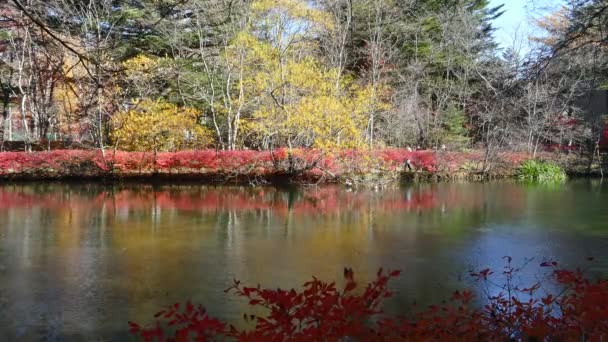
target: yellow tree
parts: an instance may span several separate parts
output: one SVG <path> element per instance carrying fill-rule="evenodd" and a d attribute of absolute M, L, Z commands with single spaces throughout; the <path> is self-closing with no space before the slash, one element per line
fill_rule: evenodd
<path fill-rule="evenodd" d="M 247 65 L 251 66 L 244 81 L 245 87 L 255 94 L 258 104 L 246 126 L 249 133 L 253 135 L 263 148 L 270 148 L 274 145 L 287 145 L 290 150 L 298 147 L 333 148 L 361 146 L 363 142 L 366 118 L 371 96 L 370 89 L 359 87 L 346 77 L 341 77 L 340 70 L 324 67 L 317 56 L 319 51 L 315 37 L 323 30 L 332 30 L 334 26 L 331 18 L 327 13 L 311 7 L 304 1 L 294 0 L 260 0 L 252 3 L 252 16 L 250 26 L 237 36 L 234 43 L 247 47 Z"/>
<path fill-rule="evenodd" d="M 364 142 L 364 130 L 366 126 L 366 113 L 370 103 L 370 89 L 358 87 L 348 80 L 340 80 L 338 90 L 336 85 L 337 70 L 331 69 L 325 69 L 313 60 L 309 58 L 298 62 L 289 62 L 284 66 L 285 72 L 284 79 L 287 85 L 282 89 L 285 93 L 285 97 L 280 99 L 275 91 L 269 88 L 268 98 L 253 114 L 253 119 L 249 126 L 261 140 L 272 139 L 291 148 L 298 147 L 311 147 L 325 149 L 360 147 Z M 264 83 L 264 79 L 260 76 L 254 81 Z M 261 85 L 267 87 L 267 83 Z"/>
<path fill-rule="evenodd" d="M 199 112 L 191 108 L 181 108 L 171 103 L 146 99 L 141 101 L 132 109 L 118 113 L 112 118 L 113 129 L 111 135 L 116 147 L 122 149 L 133 151 L 171 151 L 183 149 L 194 149 L 207 147 L 212 140 L 209 130 L 198 122 Z"/>

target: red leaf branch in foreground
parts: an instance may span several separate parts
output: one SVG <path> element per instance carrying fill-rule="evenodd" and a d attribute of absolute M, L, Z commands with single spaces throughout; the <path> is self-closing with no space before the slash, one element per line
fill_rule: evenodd
<path fill-rule="evenodd" d="M 201 341 L 214 340 L 215 337 L 225 335 L 226 328 L 226 324 L 214 318 L 210 317 L 202 306 L 195 306 L 188 301 L 182 309 L 179 304 L 175 304 L 170 307 L 155 314 L 157 321 L 154 326 L 144 328 L 134 322 L 129 322 L 130 332 L 145 341 Z"/>
<path fill-rule="evenodd" d="M 375 337 L 375 331 L 370 327 L 366 325 L 370 318 L 380 314 L 380 305 L 383 299 L 391 296 L 388 287 L 389 279 L 399 276 L 399 270 L 387 273 L 381 270 L 378 272 L 376 280 L 366 286 L 362 293 L 358 294 L 355 291 L 357 287 L 352 271 L 347 269 L 345 273 L 346 282 L 343 290 L 339 292 L 334 283 L 324 283 L 316 278 L 304 284 L 304 291 L 298 292 L 293 289 L 289 291 L 264 289 L 258 286 L 254 288 L 241 286 L 237 281 L 230 290 L 239 296 L 247 298 L 251 306 L 260 306 L 268 310 L 268 316 L 253 316 L 256 322 L 255 331 L 240 333 L 236 335 L 239 339 L 270 340 L 282 340 L 286 339 L 303 340 L 337 340 L 346 336 L 355 336 L 361 338 L 370 339 Z"/>
<path fill-rule="evenodd" d="M 222 340 L 251 341 L 309 341 L 313 340 L 336 341 L 352 338 L 356 340 L 379 341 L 457 340 L 462 341 L 511 340 L 605 340 L 608 336 L 608 280 L 590 281 L 582 272 L 559 269 L 556 261 L 543 262 L 540 267 L 551 267 L 547 280 L 558 288 L 559 293 L 546 293 L 540 282 L 524 287 L 515 283 L 515 276 L 522 269 L 511 265 L 511 258 L 506 258 L 506 264 L 501 273 L 485 269 L 470 273 L 484 291 L 487 298 L 476 298 L 470 290 L 456 291 L 449 301 L 441 306 L 432 306 L 410 318 L 392 317 L 381 312 L 381 302 L 391 296 L 388 286 L 391 279 L 399 276 L 399 271 L 386 272 L 379 270 L 374 281 L 359 291 L 352 270 L 345 269 L 345 284 L 343 290 L 338 290 L 335 283 L 327 283 L 315 278 L 305 283 L 301 291 L 242 286 L 238 280 L 226 291 L 246 299 L 250 306 L 263 308 L 265 315 L 243 315 L 255 327 L 250 330 L 240 330 L 209 316 L 203 307 L 174 305 L 156 315 L 156 322 L 147 328 L 130 322 L 130 332 L 145 341 L 199 341 Z M 485 304 L 473 305 L 475 298 Z M 504 280 L 498 285 L 496 277 Z"/>

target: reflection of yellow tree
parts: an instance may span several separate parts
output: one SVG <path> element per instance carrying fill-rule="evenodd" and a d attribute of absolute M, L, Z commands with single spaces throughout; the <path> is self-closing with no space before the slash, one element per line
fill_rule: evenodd
<path fill-rule="evenodd" d="M 29 253 L 48 252 L 47 246 L 38 246 L 39 236 L 49 236 L 53 255 L 61 264 L 56 278 L 72 297 L 82 297 L 96 309 L 94 298 L 86 293 L 97 290 L 123 296 L 131 320 L 142 321 L 149 319 L 149 314 L 170 303 L 188 299 L 208 305 L 215 315 L 244 311 L 245 302 L 223 303 L 222 290 L 234 276 L 248 283 L 287 287 L 299 286 L 313 274 L 329 279 L 339 279 L 342 266 L 357 265 L 373 273 L 378 266 L 393 262 L 394 254 L 385 251 L 405 250 L 432 254 L 444 244 L 433 242 L 433 237 L 465 232 L 479 225 L 478 209 L 484 208 L 488 194 L 483 188 L 449 184 L 438 188 L 434 185 L 423 185 L 412 188 L 409 195 L 399 188 L 380 193 L 369 191 L 346 192 L 339 188 L 306 189 L 290 193 L 271 188 L 170 186 L 157 187 L 145 186 L 104 189 L 73 191 L 59 187 L 45 193 L 38 191 L 26 192 L 29 186 L 10 192 L 6 188 L 0 189 L 0 227 L 12 209 L 21 211 L 26 204 L 31 215 L 14 223 L 5 224 L 10 234 L 23 234 L 22 228 L 32 229 L 32 234 L 24 234 L 24 241 L 32 244 Z M 503 191 L 491 192 L 492 199 L 501 204 L 496 210 L 507 210 L 506 215 L 521 211 L 526 202 L 510 200 L 522 198 L 521 187 L 502 184 Z M 410 281 L 419 284 L 421 291 L 428 290 L 428 277 L 414 277 Z M 53 234 L 37 234 L 47 228 L 51 209 Z M 445 203 L 448 208 L 458 208 L 445 214 L 436 206 Z M 360 269 L 358 275 L 362 281 L 372 275 Z M 420 210 L 428 210 L 429 214 L 417 215 Z M 16 209 L 16 202 L 25 203 Z"/>

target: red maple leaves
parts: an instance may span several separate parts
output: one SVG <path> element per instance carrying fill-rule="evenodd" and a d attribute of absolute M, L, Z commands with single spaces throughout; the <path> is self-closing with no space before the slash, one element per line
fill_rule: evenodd
<path fill-rule="evenodd" d="M 502 272 L 496 273 L 487 268 L 470 274 L 483 287 L 494 287 L 493 291 L 486 291 L 488 298 L 481 298 L 481 304 L 474 305 L 476 297 L 471 290 L 455 291 L 450 300 L 441 306 L 432 306 L 408 318 L 391 317 L 381 311 L 382 302 L 392 295 L 388 285 L 390 280 L 400 275 L 399 271 L 385 272 L 379 269 L 375 280 L 359 291 L 352 270 L 345 268 L 345 285 L 341 291 L 335 285 L 315 278 L 305 283 L 301 291 L 242 286 L 238 280 L 226 291 L 246 299 L 250 306 L 262 308 L 263 315 L 244 314 L 245 319 L 255 324 L 253 330 L 240 330 L 209 316 L 203 307 L 195 307 L 189 303 L 182 307 L 176 304 L 158 313 L 154 324 L 145 327 L 129 322 L 131 333 L 146 341 L 201 341 L 222 340 L 253 341 L 341 341 L 347 339 L 373 341 L 457 340 L 461 341 L 500 340 L 600 340 L 608 338 L 608 280 L 591 281 L 584 276 L 582 271 L 559 270 L 557 263 L 552 261 L 542 263 L 542 267 L 551 267 L 550 278 L 559 288 L 558 294 L 547 293 L 540 281 L 525 288 L 515 285 L 515 278 L 520 269 L 513 266 L 509 257 Z M 494 276 L 501 276 L 505 284 L 496 285 Z"/>

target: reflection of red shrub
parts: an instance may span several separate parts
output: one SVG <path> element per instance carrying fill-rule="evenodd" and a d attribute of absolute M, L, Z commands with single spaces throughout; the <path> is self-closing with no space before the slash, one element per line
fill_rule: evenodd
<path fill-rule="evenodd" d="M 243 286 L 238 281 L 228 290 L 247 300 L 250 306 L 264 308 L 267 313 L 262 316 L 245 314 L 246 318 L 255 322 L 255 329 L 248 331 L 242 331 L 209 316 L 202 307 L 196 308 L 188 303 L 184 308 L 176 304 L 156 314 L 157 321 L 152 327 L 146 327 L 130 322 L 130 332 L 146 341 L 166 341 L 223 340 L 227 338 L 240 341 L 337 341 L 348 339 L 367 341 L 411 341 L 434 340 L 483 341 L 532 340 L 580 340 L 599 341 L 608 338 L 608 280 L 590 281 L 580 272 L 558 269 L 556 262 L 542 262 L 541 267 L 551 267 L 550 277 L 560 288 L 557 294 L 541 293 L 543 287 L 540 282 L 524 288 L 516 285 L 514 280 L 519 269 L 511 265 L 511 257 L 506 257 L 507 263 L 500 275 L 505 279 L 504 285 L 492 285 L 496 275 L 489 269 L 471 272 L 471 276 L 486 287 L 486 304 L 478 308 L 473 307 L 474 294 L 470 291 L 456 291 L 448 303 L 441 306 L 432 306 L 410 318 L 389 317 L 380 310 L 382 301 L 392 295 L 387 286 L 390 280 L 399 275 L 398 271 L 386 273 L 380 270 L 375 280 L 358 292 L 352 269 L 345 269 L 345 287 L 339 291 L 334 283 L 325 283 L 315 278 L 305 284 L 302 291 Z"/>
<path fill-rule="evenodd" d="M 0 187 L 0 209 L 29 207 L 52 208 L 57 211 L 66 208 L 80 207 L 98 210 L 104 206 L 111 205 L 117 209 L 144 210 L 152 206 L 167 210 L 175 209 L 183 211 L 214 212 L 225 210 L 243 212 L 265 210 L 272 210 L 275 215 L 332 215 L 338 213 L 345 208 L 352 210 L 361 210 L 372 207 L 376 212 L 392 212 L 396 210 L 403 212 L 414 210 L 432 210 L 443 204 L 449 207 L 462 206 L 462 197 L 442 195 L 431 189 L 418 189 L 405 196 L 397 191 L 384 193 L 382 201 L 371 201 L 369 191 L 345 192 L 341 187 L 329 186 L 302 190 L 301 195 L 296 198 L 277 196 L 280 192 L 276 188 L 245 189 L 237 187 L 183 189 L 179 192 L 158 188 L 154 190 L 140 186 L 135 188 L 116 189 L 110 193 L 100 190 L 94 198 L 88 197 L 93 193 L 81 194 L 73 194 L 67 198 L 61 192 L 31 193 Z M 478 206 L 479 202 L 472 199 L 466 205 Z"/>

